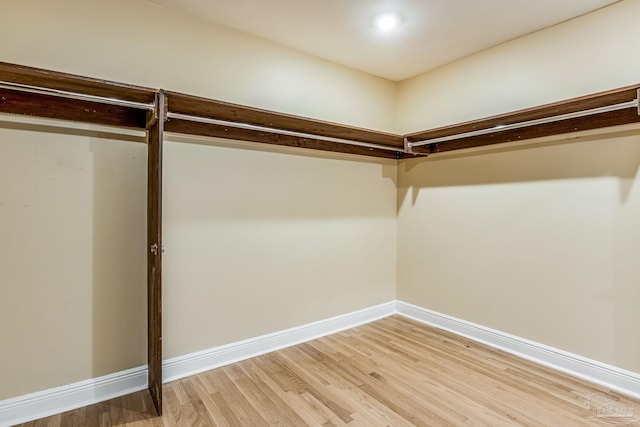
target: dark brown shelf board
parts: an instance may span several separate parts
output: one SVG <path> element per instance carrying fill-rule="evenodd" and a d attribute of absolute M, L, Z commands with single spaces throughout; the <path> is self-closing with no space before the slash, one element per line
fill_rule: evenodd
<path fill-rule="evenodd" d="M 105 104 L 97 102 L 71 99 L 53 96 L 0 88 L 0 113 L 4 113 L 73 121 L 104 125 L 145 129 L 147 120 L 147 112 L 141 109 Z"/>
<path fill-rule="evenodd" d="M 240 123 L 263 127 L 272 128 L 274 132 L 278 129 L 321 136 L 369 143 L 399 148 L 403 148 L 403 138 L 399 135 L 348 126 L 291 115 L 199 97 L 173 92 L 167 92 L 168 112 L 218 120 L 228 122 Z"/>
<path fill-rule="evenodd" d="M 262 131 L 252 130 L 228 126 L 208 124 L 179 119 L 169 119 L 165 124 L 165 131 L 176 133 L 210 137 L 215 137 L 240 141 L 247 141 L 267 144 L 302 148 L 361 155 L 384 158 L 396 159 L 399 155 L 396 151 L 371 148 L 307 138 Z"/>
<path fill-rule="evenodd" d="M 409 142 L 415 142 L 457 135 L 507 125 L 583 111 L 632 101 L 637 98 L 640 85 L 635 85 L 558 102 L 482 119 L 409 134 L 405 136 Z M 567 119 L 560 121 L 489 133 L 484 135 L 465 137 L 413 148 L 415 152 L 428 154 L 523 140 L 595 129 L 640 122 L 640 116 L 636 107 L 622 110 L 607 112 L 576 118 Z"/>
<path fill-rule="evenodd" d="M 127 101 L 143 103 L 153 103 L 158 91 L 154 89 L 131 85 L 105 80 L 90 78 L 71 74 L 0 62 L 0 82 L 5 82 L 58 90 L 88 95 L 110 98 Z"/>

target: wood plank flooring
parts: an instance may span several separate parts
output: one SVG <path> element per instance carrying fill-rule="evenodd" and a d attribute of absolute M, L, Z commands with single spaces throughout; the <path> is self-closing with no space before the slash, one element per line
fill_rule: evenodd
<path fill-rule="evenodd" d="M 21 425 L 25 427 L 118 426 L 440 426 L 583 426 L 640 425 L 640 402 L 437 329 L 431 328 L 399 316 L 392 316 L 366 325 L 164 385 L 165 413 L 163 417 L 152 417 L 153 405 L 147 392 L 142 392 Z"/>

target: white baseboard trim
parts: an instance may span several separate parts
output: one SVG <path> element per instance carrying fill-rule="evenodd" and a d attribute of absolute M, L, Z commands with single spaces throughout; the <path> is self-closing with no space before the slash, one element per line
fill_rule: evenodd
<path fill-rule="evenodd" d="M 401 315 L 473 340 L 534 362 L 606 387 L 640 400 L 640 374 L 628 371 L 525 339 L 400 301 L 392 301 L 380 305 L 293 328 L 166 360 L 162 363 L 164 383 L 294 345 L 364 324 L 395 314 Z M 108 375 L 5 400 L 0 401 L 0 427 L 7 427 L 107 400 L 145 389 L 147 385 L 147 367 L 143 366 Z"/>
<path fill-rule="evenodd" d="M 163 375 L 164 381 L 171 381 L 267 353 L 361 325 L 395 314 L 396 310 L 396 304 L 394 300 L 389 302 L 346 314 L 277 332 L 186 355 L 165 360 L 163 366 Z"/>
<path fill-rule="evenodd" d="M 45 417 L 142 390 L 147 388 L 147 367 L 139 367 L 108 375 L 17 397 L 0 401 L 0 427 L 7 427 Z"/>
<path fill-rule="evenodd" d="M 542 344 L 453 317 L 439 313 L 414 305 L 403 302 L 397 301 L 397 313 L 425 324 L 439 328 L 531 361 L 574 376 L 635 398 L 640 400 L 640 374 L 625 370 Z"/>
<path fill-rule="evenodd" d="M 338 316 L 281 331 L 162 361 L 164 383 L 294 345 L 374 321 L 396 313 L 396 301 L 386 303 Z M 96 403 L 142 390 L 147 387 L 147 367 L 144 366 L 120 372 L 5 400 L 0 401 L 0 427 L 7 427 Z"/>

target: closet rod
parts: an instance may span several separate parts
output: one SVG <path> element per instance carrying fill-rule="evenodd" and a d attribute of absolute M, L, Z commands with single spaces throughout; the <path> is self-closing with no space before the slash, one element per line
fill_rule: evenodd
<path fill-rule="evenodd" d="M 414 147 L 449 141 L 499 132 L 533 126 L 550 123 L 577 118 L 632 108 L 637 108 L 640 115 L 640 103 L 638 98 L 633 100 L 626 102 L 580 111 L 521 122 L 504 125 L 500 125 L 489 128 L 436 138 L 413 142 L 408 142 L 407 146 L 409 150 Z"/>
<path fill-rule="evenodd" d="M 56 89 L 33 86 L 10 82 L 0 81 L 0 89 L 17 90 L 23 92 L 54 96 L 70 99 L 95 102 L 105 104 L 139 109 L 151 111 L 155 110 L 155 103 L 144 103 L 104 97 L 93 95 L 83 94 Z"/>
<path fill-rule="evenodd" d="M 275 133 L 290 136 L 336 143 L 375 149 L 379 149 L 394 152 L 406 152 L 403 148 L 376 144 L 318 135 L 281 129 L 260 126 L 243 123 L 220 120 L 176 113 L 168 112 L 167 119 L 175 119 L 202 123 L 237 128 L 262 132 Z"/>

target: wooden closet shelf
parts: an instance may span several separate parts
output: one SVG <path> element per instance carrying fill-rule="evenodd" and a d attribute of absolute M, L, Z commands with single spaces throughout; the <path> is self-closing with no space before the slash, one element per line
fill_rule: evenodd
<path fill-rule="evenodd" d="M 147 114 L 145 110 L 115 105 L 111 105 L 94 101 L 81 100 L 37 93 L 31 93 L 19 90 L 0 88 L 0 113 L 5 113 L 64 120 L 112 126 L 145 129 L 147 120 Z"/>
<path fill-rule="evenodd" d="M 523 140 L 640 122 L 638 103 L 640 85 L 635 85 L 558 102 L 486 118 L 410 134 L 405 137 L 410 144 L 427 143 L 427 145 L 414 146 L 412 151 L 428 154 Z M 608 106 L 618 108 L 612 111 L 607 111 Z"/>
<path fill-rule="evenodd" d="M 387 158 L 405 159 L 429 154 L 569 133 L 640 122 L 638 111 L 639 85 L 635 85 L 486 118 L 414 133 L 403 136 L 302 117 L 174 92 L 166 92 L 167 131 L 188 134 L 223 138 Z M 108 125 L 148 129 L 153 123 L 156 113 L 154 106 L 160 90 L 0 62 L 0 112 Z M 611 111 L 606 109 L 617 104 L 621 108 Z M 73 95 L 85 95 L 78 99 Z"/>
<path fill-rule="evenodd" d="M 44 88 L 74 93 L 141 103 L 154 103 L 158 91 L 154 89 L 131 85 L 105 80 L 90 78 L 82 76 L 12 64 L 0 62 L 0 81 L 29 86 Z"/>
<path fill-rule="evenodd" d="M 275 145 L 344 153 L 370 156 L 393 159 L 398 159 L 398 152 L 390 147 L 388 151 L 377 148 L 362 147 L 357 145 L 320 140 L 312 137 L 303 137 L 283 134 L 276 131 L 272 132 L 239 128 L 234 126 L 203 123 L 186 120 L 169 118 L 165 125 L 165 131 L 176 133 L 221 138 L 233 140 L 254 142 Z"/>
<path fill-rule="evenodd" d="M 169 113 L 175 113 L 213 119 L 228 122 L 240 123 L 273 129 L 273 131 L 283 130 L 325 137 L 356 141 L 387 146 L 403 149 L 403 138 L 399 135 L 348 126 L 250 107 L 204 98 L 172 92 L 166 92 Z"/>

